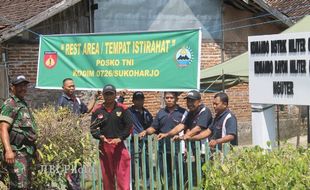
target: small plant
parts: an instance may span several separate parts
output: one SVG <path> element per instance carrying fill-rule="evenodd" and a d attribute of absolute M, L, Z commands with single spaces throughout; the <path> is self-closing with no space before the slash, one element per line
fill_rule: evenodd
<path fill-rule="evenodd" d="M 306 189 L 310 187 L 310 149 L 302 148 L 296 148 L 288 145 L 272 151 L 264 150 L 258 147 L 250 148 L 238 148 L 231 151 L 223 161 L 221 159 L 219 155 L 215 155 L 213 160 L 206 163 L 203 168 L 205 176 L 203 187 L 205 189 L 249 189 L 265 190 L 266 189 Z"/>
<path fill-rule="evenodd" d="M 33 179 L 34 179 L 33 183 L 34 189 L 45 189 L 50 185 L 60 187 L 65 183 L 65 176 L 68 172 L 72 172 L 84 164 L 93 162 L 94 157 L 95 158 L 97 146 L 91 142 L 91 138 L 89 130 L 90 121 L 89 117 L 79 117 L 68 111 L 68 109 L 60 109 L 56 112 L 54 107 L 50 106 L 34 111 L 34 115 L 38 128 L 37 151 L 37 157 L 35 165 L 36 166 Z M 78 173 L 82 171 L 74 171 Z"/>

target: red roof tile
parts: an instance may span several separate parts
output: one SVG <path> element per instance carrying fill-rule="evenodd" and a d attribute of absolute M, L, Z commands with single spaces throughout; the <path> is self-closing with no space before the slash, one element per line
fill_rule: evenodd
<path fill-rule="evenodd" d="M 267 4 L 272 7 L 275 8 L 281 12 L 289 17 L 291 17 L 291 19 L 296 21 L 300 19 L 304 16 L 306 15 L 310 15 L 310 1 L 308 0 L 266 0 Z"/>
<path fill-rule="evenodd" d="M 63 0 L 1 0 L 0 7 L 0 32 L 4 29 L 11 27 L 31 18 L 32 17 L 46 10 L 56 4 L 62 1 Z M 1 27 L 4 26 L 6 27 Z"/>

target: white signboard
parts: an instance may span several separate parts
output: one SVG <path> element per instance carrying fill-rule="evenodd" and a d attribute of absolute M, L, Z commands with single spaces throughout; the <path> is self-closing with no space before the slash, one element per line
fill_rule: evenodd
<path fill-rule="evenodd" d="M 282 104 L 305 105 L 310 105 L 310 32 L 306 33 L 298 33 L 273 35 L 255 36 L 249 37 L 248 50 L 249 48 L 249 91 L 250 103 L 271 104 Z"/>

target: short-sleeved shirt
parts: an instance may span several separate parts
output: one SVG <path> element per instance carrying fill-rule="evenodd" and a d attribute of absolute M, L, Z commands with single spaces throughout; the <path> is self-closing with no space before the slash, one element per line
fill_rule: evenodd
<path fill-rule="evenodd" d="M 86 113 L 88 110 L 87 106 L 78 98 L 77 97 L 73 97 L 73 98 L 68 96 L 64 93 L 62 93 L 62 95 L 58 98 L 57 107 L 66 107 L 74 113 L 78 115 Z"/>
<path fill-rule="evenodd" d="M 185 123 L 186 129 L 192 129 L 197 126 L 198 126 L 202 129 L 207 129 L 208 127 L 212 122 L 212 115 L 210 109 L 205 106 L 202 103 L 195 112 L 189 112 L 188 116 L 186 119 Z"/>
<path fill-rule="evenodd" d="M 9 131 L 10 135 L 10 142 L 13 150 L 17 151 L 25 149 L 29 154 L 33 154 L 35 150 L 34 145 L 36 139 L 37 127 L 33 116 L 26 102 L 13 95 L 11 95 L 3 104 L 1 108 L 0 117 L 0 122 L 7 122 L 11 126 Z"/>
<path fill-rule="evenodd" d="M 168 132 L 176 126 L 181 123 L 184 124 L 186 118 L 188 113 L 185 109 L 177 105 L 175 109 L 171 112 L 167 109 L 167 107 L 160 109 L 154 119 L 152 126 L 156 131 L 156 133 L 166 133 Z M 159 141 L 159 152 L 163 151 L 164 146 L 164 142 L 166 145 L 166 149 L 167 153 L 170 153 L 171 149 L 171 143 L 170 138 L 165 138 Z M 179 150 L 179 142 L 175 142 L 175 152 L 177 153 Z"/>
<path fill-rule="evenodd" d="M 169 112 L 169 111 L 166 107 L 159 110 L 159 111 L 154 119 L 152 126 L 158 133 L 167 133 L 177 125 L 184 122 L 187 115 L 187 111 L 183 108 L 178 106 L 171 112 Z"/>
<path fill-rule="evenodd" d="M 132 127 L 132 123 L 131 114 L 130 112 L 125 105 L 115 102 L 115 106 L 112 110 L 108 110 L 103 106 L 95 111 L 92 115 L 91 122 L 92 120 L 91 131 L 91 132 L 94 138 L 99 139 L 100 139 L 100 135 L 104 135 L 107 138 L 119 138 L 123 140 L 127 138 L 130 135 Z"/>
<path fill-rule="evenodd" d="M 234 135 L 234 140 L 230 142 L 232 145 L 236 145 L 238 144 L 237 139 L 237 120 L 235 116 L 233 115 L 229 109 L 226 109 L 225 111 L 215 118 L 214 119 L 210 128 L 212 132 L 211 137 L 210 135 L 210 140 L 215 139 L 219 139 L 227 135 Z"/>
<path fill-rule="evenodd" d="M 133 134 L 138 134 L 149 127 L 150 127 L 153 121 L 153 118 L 151 114 L 148 110 L 143 107 L 141 112 L 138 110 L 133 106 L 132 105 L 129 109 L 132 115 L 132 119 L 134 126 L 133 130 Z"/>

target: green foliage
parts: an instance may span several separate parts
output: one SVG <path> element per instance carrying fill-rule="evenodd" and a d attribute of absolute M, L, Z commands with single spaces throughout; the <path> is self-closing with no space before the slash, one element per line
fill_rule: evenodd
<path fill-rule="evenodd" d="M 206 163 L 203 168 L 205 176 L 203 187 L 205 189 L 223 189 L 243 189 L 248 190 L 253 189 L 260 190 L 271 189 L 269 190 L 284 189 L 306 189 L 310 187 L 310 149 L 302 148 L 296 148 L 288 145 L 272 151 L 264 150 L 258 147 L 250 148 L 238 148 L 231 150 L 224 160 L 221 159 L 221 155 L 215 155 L 214 160 Z"/>
<path fill-rule="evenodd" d="M 44 189 L 49 184 L 60 187 L 65 183 L 65 173 L 69 172 L 77 166 L 87 163 L 91 163 L 96 158 L 97 146 L 91 142 L 91 138 L 89 130 L 90 121 L 90 117 L 79 117 L 69 112 L 68 109 L 61 109 L 56 112 L 53 106 L 49 106 L 33 112 L 38 128 L 37 151 L 38 155 L 37 156 L 35 173 L 33 184 L 36 189 Z"/>

